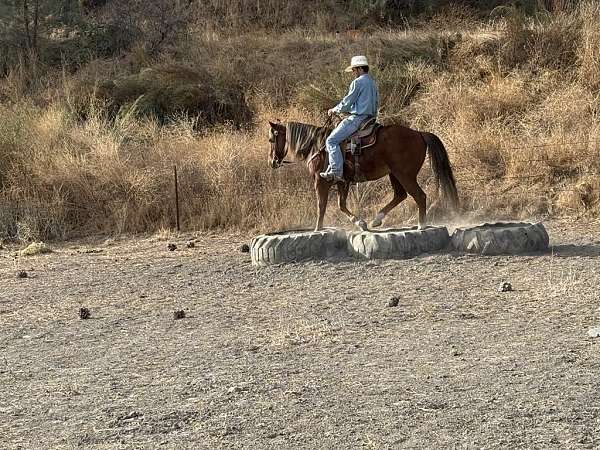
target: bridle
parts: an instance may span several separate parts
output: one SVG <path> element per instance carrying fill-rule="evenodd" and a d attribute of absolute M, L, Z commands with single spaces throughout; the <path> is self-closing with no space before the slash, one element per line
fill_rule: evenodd
<path fill-rule="evenodd" d="M 286 141 L 284 148 L 284 154 L 280 157 L 276 154 L 278 153 L 277 142 L 277 136 L 279 135 L 280 131 L 274 128 L 272 123 L 269 135 L 269 141 L 271 145 L 271 154 L 273 155 L 272 164 L 272 168 L 278 168 L 286 164 L 294 164 L 294 162 L 285 160 L 289 150 L 288 142 Z M 334 126 L 335 125 L 334 121 L 336 119 L 332 116 L 327 116 L 324 125 L 325 128 Z M 324 147 L 313 154 L 305 163 L 309 166 L 311 162 L 324 151 Z"/>
<path fill-rule="evenodd" d="M 279 131 L 275 129 L 271 129 L 269 140 L 271 144 L 271 152 L 273 156 L 273 168 L 278 168 L 285 164 L 292 164 L 292 161 L 286 161 L 285 158 L 288 153 L 288 147 L 287 142 L 284 148 L 284 152 L 282 156 L 278 158 L 277 138 Z"/>

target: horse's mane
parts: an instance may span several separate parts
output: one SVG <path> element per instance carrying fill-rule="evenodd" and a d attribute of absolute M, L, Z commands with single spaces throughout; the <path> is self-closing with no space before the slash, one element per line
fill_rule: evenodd
<path fill-rule="evenodd" d="M 320 127 L 308 124 L 293 122 L 288 122 L 286 126 L 286 144 L 289 150 L 293 151 L 297 159 L 304 160 L 313 153 L 318 151 L 325 146 L 325 141 L 331 130 L 326 127 Z"/>

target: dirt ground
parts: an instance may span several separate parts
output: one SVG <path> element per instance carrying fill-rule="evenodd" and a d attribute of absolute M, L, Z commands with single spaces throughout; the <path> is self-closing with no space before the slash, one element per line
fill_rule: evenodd
<path fill-rule="evenodd" d="M 55 253 L 14 260 L 11 248 L 0 250 L 0 434 L 3 448 L 446 448 L 600 448 L 600 338 L 588 337 L 588 328 L 600 325 L 600 223 L 548 222 L 553 253 L 513 257 L 483 257 L 441 253 L 402 261 L 356 261 L 312 262 L 255 269 L 240 248 L 249 236 L 186 234 L 169 238 L 145 237 L 91 240 L 54 245 Z M 79 307 L 89 307 L 91 319 L 79 319 Z M 512 284 L 514 292 L 497 291 L 505 280 Z M 176 310 L 185 310 L 185 319 L 173 320 Z M 398 307 L 387 306 L 393 296 L 399 297 Z M 18 270 L 27 270 L 28 278 L 17 278 Z M 179 245 L 176 251 L 166 249 L 170 241 Z M 195 238 L 195 248 L 184 245 Z"/>

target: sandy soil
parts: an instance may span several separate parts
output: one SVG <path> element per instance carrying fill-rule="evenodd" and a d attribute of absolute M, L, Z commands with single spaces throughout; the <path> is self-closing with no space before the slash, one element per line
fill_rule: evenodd
<path fill-rule="evenodd" d="M 14 260 L 11 248 L 0 250 L 0 434 L 3 448 L 208 448 L 219 447 L 244 448 L 598 448 L 600 444 L 600 338 L 587 337 L 588 328 L 600 325 L 600 223 L 548 223 L 554 249 L 550 254 L 514 257 L 487 257 L 441 254 L 400 261 L 303 263 L 255 269 L 239 248 L 249 237 L 238 235 L 182 235 L 166 241 L 155 237 L 74 242 L 55 247 L 55 253 Z M 90 308 L 91 319 L 79 319 L 79 307 Z M 514 292 L 497 291 L 505 280 L 512 284 Z M 173 320 L 175 310 L 185 310 L 185 319 Z M 399 297 L 398 307 L 387 306 L 393 296 Z M 179 249 L 169 252 L 167 242 L 176 242 Z M 18 270 L 26 270 L 29 278 L 16 278 Z M 184 245 L 195 238 L 195 248 Z"/>

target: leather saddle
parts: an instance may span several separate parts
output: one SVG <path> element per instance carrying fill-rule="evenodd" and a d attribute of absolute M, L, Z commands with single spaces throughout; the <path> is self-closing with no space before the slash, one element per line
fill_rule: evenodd
<path fill-rule="evenodd" d="M 361 169 L 361 157 L 363 150 L 372 146 L 377 142 L 377 132 L 383 125 L 376 122 L 376 118 L 373 117 L 365 120 L 361 125 L 357 131 L 341 144 L 341 148 L 344 153 L 344 178 L 352 183 L 367 181 Z"/>
<path fill-rule="evenodd" d="M 341 143 L 341 149 L 345 152 L 350 152 L 355 156 L 360 155 L 363 149 L 373 146 L 376 142 L 377 136 L 377 131 L 382 125 L 376 122 L 375 116 L 364 120 L 359 129 L 348 138 Z"/>
<path fill-rule="evenodd" d="M 340 147 L 344 155 L 344 164 L 343 175 L 346 180 L 351 183 L 355 183 L 367 180 L 362 171 L 360 165 L 361 157 L 363 150 L 372 146 L 377 142 L 377 132 L 383 125 L 376 122 L 376 118 L 372 117 L 365 120 L 361 125 L 358 130 L 340 144 Z M 326 152 L 324 146 L 319 152 Z"/>

